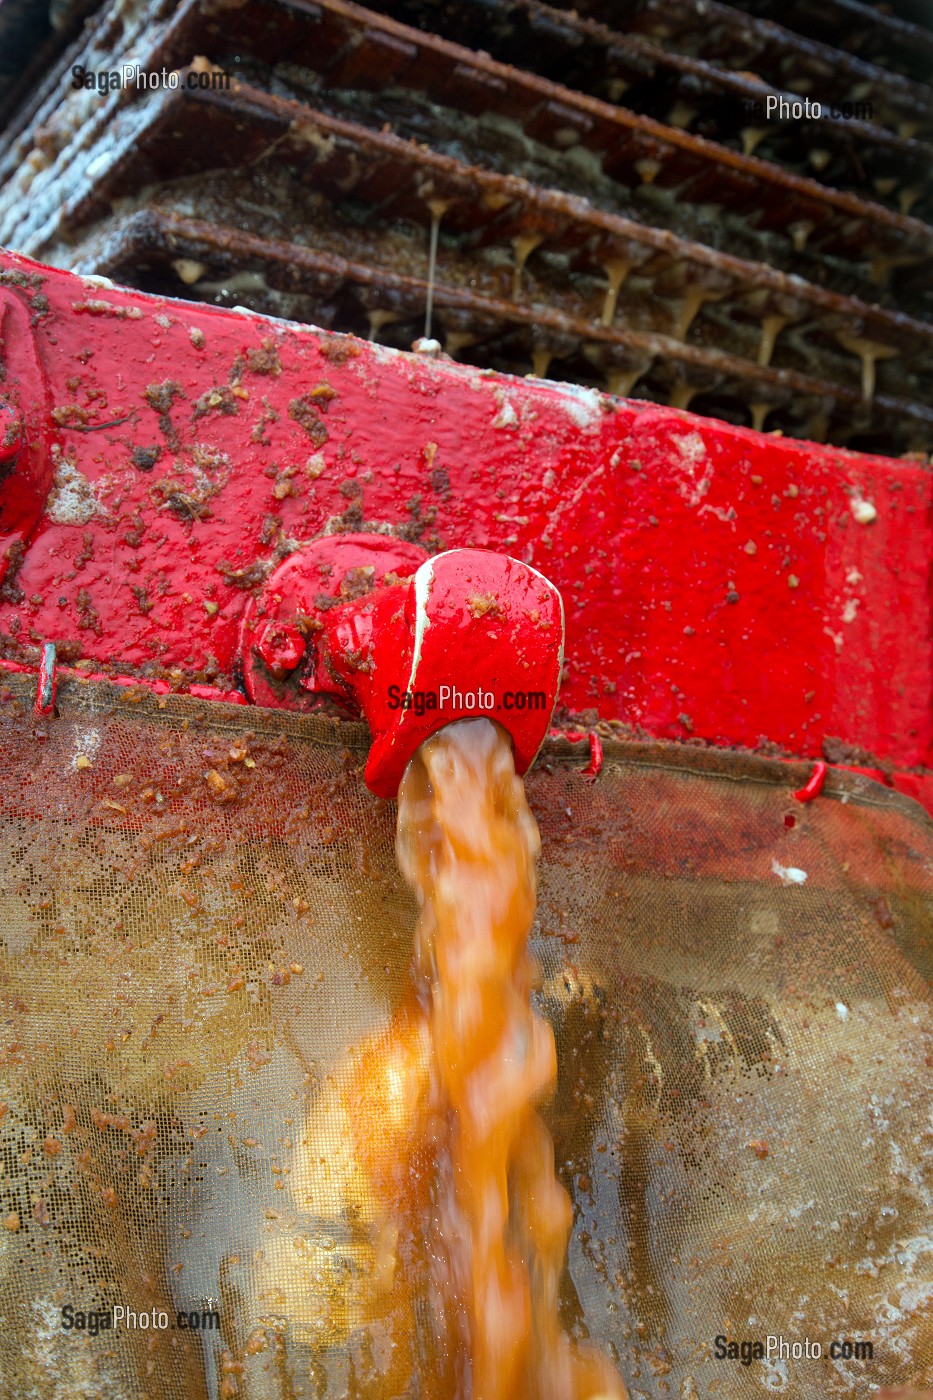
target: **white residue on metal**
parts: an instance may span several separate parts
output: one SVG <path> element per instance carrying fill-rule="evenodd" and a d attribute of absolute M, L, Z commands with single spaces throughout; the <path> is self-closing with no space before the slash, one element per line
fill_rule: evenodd
<path fill-rule="evenodd" d="M 82 283 L 89 288 L 100 288 L 108 290 L 115 290 L 115 283 L 109 278 L 105 276 L 96 274 L 87 274 L 82 277 Z"/>
<path fill-rule="evenodd" d="M 873 1134 L 885 1135 L 890 1132 L 891 1124 L 886 1109 L 890 1108 L 892 1102 L 890 1094 L 882 1100 L 875 1094 L 869 1094 L 865 1106 L 866 1117 L 870 1120 Z M 890 1145 L 892 1159 L 902 1160 L 898 1145 L 892 1141 Z"/>
<path fill-rule="evenodd" d="M 700 433 L 694 430 L 672 440 L 681 460 L 673 462 L 674 468 L 683 474 L 678 483 L 678 491 L 690 507 L 697 507 L 708 493 L 713 478 L 713 466 L 709 459 L 705 443 Z"/>
<path fill-rule="evenodd" d="M 84 525 L 96 515 L 104 512 L 89 480 L 83 475 L 69 458 L 59 452 L 53 486 L 46 508 L 47 517 L 56 524 Z"/>
<path fill-rule="evenodd" d="M 696 466 L 706 457 L 706 447 L 701 435 L 695 430 L 674 441 L 677 449 L 684 461 Z"/>
<path fill-rule="evenodd" d="M 815 1198 L 812 1198 L 808 1201 L 800 1204 L 792 1208 L 787 1209 L 784 1214 L 787 1218 L 798 1219 L 804 1212 L 813 1208 L 815 1204 Z"/>
<path fill-rule="evenodd" d="M 892 1176 L 897 1177 L 900 1181 L 908 1183 L 912 1193 L 928 1214 L 933 1208 L 933 1192 L 927 1184 L 927 1162 L 912 1164 L 906 1159 L 900 1145 L 892 1139 L 889 1143 Z M 931 1114 L 931 1126 L 933 1126 L 933 1114 Z"/>
<path fill-rule="evenodd" d="M 70 767 L 76 771 L 78 767 L 78 759 L 83 757 L 92 763 L 98 752 L 102 741 L 99 729 L 88 729 L 77 733 L 74 738 L 73 753 Z"/>
<path fill-rule="evenodd" d="M 129 106 L 120 105 L 118 93 L 102 100 L 98 94 L 68 91 L 58 120 L 63 142 L 55 157 L 23 187 L 24 182 L 18 174 L 0 194 L 0 241 L 32 255 L 40 254 L 60 232 L 65 211 L 79 204 L 105 169 L 113 168 L 136 143 L 145 125 L 154 120 L 170 94 L 168 89 L 156 94 L 148 93 Z"/>
<path fill-rule="evenodd" d="M 707 512 L 711 513 L 723 523 L 729 523 L 733 532 L 736 532 L 736 513 L 733 507 L 713 506 L 707 503 L 701 506 L 697 513 L 698 517 Z"/>
<path fill-rule="evenodd" d="M 902 1312 L 911 1313 L 926 1307 L 933 1299 L 933 1282 L 919 1282 L 903 1287 L 900 1293 L 898 1301 Z"/>
<path fill-rule="evenodd" d="M 760 1363 L 765 1371 L 764 1386 L 769 1390 L 776 1393 L 784 1391 L 787 1386 L 787 1360 L 773 1360 L 765 1359 Z"/>
<path fill-rule="evenodd" d="M 495 396 L 499 411 L 497 415 L 493 420 L 492 427 L 499 429 L 511 429 L 519 427 L 519 417 L 512 402 L 501 390 L 497 390 Z"/>
<path fill-rule="evenodd" d="M 772 858 L 771 868 L 773 873 L 780 878 L 782 885 L 786 886 L 801 885 L 808 879 L 807 872 L 797 867 L 786 867 L 780 864 L 776 859 Z"/>
<path fill-rule="evenodd" d="M 871 501 L 863 497 L 859 489 L 856 487 L 850 499 L 850 510 L 857 523 L 866 525 L 875 521 L 878 514 L 876 507 Z"/>
<path fill-rule="evenodd" d="M 901 1279 L 887 1286 L 878 1301 L 877 1316 L 878 1325 L 891 1324 L 890 1333 L 886 1328 L 883 1335 L 886 1345 L 892 1345 L 906 1357 L 909 1353 L 907 1322 L 916 1314 L 924 1315 L 928 1310 L 933 1293 L 933 1284 L 930 1280 L 931 1258 L 933 1254 L 933 1240 L 926 1234 L 898 1240 L 888 1251 L 873 1258 L 866 1256 L 857 1262 L 853 1269 L 857 1276 L 879 1277 L 884 1269 L 896 1262 L 902 1272 Z"/>
<path fill-rule="evenodd" d="M 118 92 L 103 100 L 97 90 L 73 89 L 62 80 L 44 85 L 45 91 L 32 115 L 32 130 L 44 129 L 50 144 L 44 151 L 31 151 L 17 173 L 0 193 L 0 222 L 7 230 L 0 234 L 0 242 L 26 251 L 23 241 L 10 236 L 10 223 L 17 222 L 27 237 L 28 225 L 47 216 L 56 217 L 70 202 L 83 175 L 86 155 L 99 137 L 106 145 L 114 142 L 116 129 L 133 120 L 137 103 L 127 108 Z M 164 28 L 175 20 L 174 14 L 164 16 L 161 26 L 153 22 L 153 6 L 145 0 L 118 0 L 110 9 L 107 26 L 88 26 L 83 37 L 81 61 L 89 72 L 136 61 L 142 69 L 149 67 L 149 56 L 156 57 Z"/>
<path fill-rule="evenodd" d="M 843 610 L 842 619 L 843 623 L 850 623 L 855 620 L 858 611 L 860 600 L 853 598 L 846 600 Z"/>
<path fill-rule="evenodd" d="M 559 534 L 561 518 L 564 513 L 572 514 L 581 500 L 594 492 L 598 482 L 610 469 L 608 463 L 603 461 L 590 472 L 579 477 L 573 490 L 558 496 L 554 508 L 548 516 L 544 528 L 539 537 L 543 543 L 549 547 L 553 539 Z M 626 664 L 631 656 L 639 657 L 641 652 L 629 653 Z"/>
<path fill-rule="evenodd" d="M 528 563 L 528 568 L 541 582 L 547 591 L 556 594 L 560 612 L 560 636 L 559 651 L 557 663 L 557 670 L 558 684 L 563 673 L 565 652 L 566 620 L 562 595 L 547 578 L 531 565 Z M 542 746 L 546 735 L 542 735 Z"/>
<path fill-rule="evenodd" d="M 61 1323 L 61 1296 L 56 1292 L 32 1299 L 23 1326 L 25 1340 L 22 1345 L 24 1368 L 17 1377 L 30 1377 L 29 1388 L 17 1382 L 16 1393 L 20 1400 L 91 1400 L 102 1395 L 117 1396 L 125 1392 L 121 1369 L 118 1375 L 117 1347 L 106 1350 L 75 1345 Z"/>
<path fill-rule="evenodd" d="M 596 431 L 602 420 L 602 397 L 596 389 L 585 386 L 562 384 L 559 389 L 565 410 L 582 432 L 592 433 Z"/>
<path fill-rule="evenodd" d="M 434 564 L 443 557 L 443 553 L 421 565 L 415 574 L 414 581 L 416 609 L 415 632 L 411 670 L 407 689 L 411 692 L 415 687 L 415 682 L 420 660 L 425 632 L 430 624 L 427 609 L 434 573 Z"/>
<path fill-rule="evenodd" d="M 110 154 L 105 150 L 100 152 L 89 161 L 84 172 L 86 178 L 92 181 L 96 177 L 104 172 L 110 165 Z"/>
<path fill-rule="evenodd" d="M 919 1268 L 921 1273 L 927 1275 L 933 1274 L 933 1239 L 928 1235 L 919 1235 L 897 1241 L 895 1256 L 898 1263 L 912 1272 Z"/>

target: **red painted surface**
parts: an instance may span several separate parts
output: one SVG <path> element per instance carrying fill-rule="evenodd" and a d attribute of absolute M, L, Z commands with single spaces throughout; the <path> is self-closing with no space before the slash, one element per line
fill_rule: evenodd
<path fill-rule="evenodd" d="M 277 567 L 264 586 L 248 599 L 242 616 L 238 646 L 242 659 L 246 693 L 254 704 L 301 710 L 317 709 L 322 694 L 342 704 L 350 713 L 359 714 L 359 700 L 350 698 L 355 685 L 333 663 L 356 656 L 362 664 L 372 667 L 370 614 L 348 606 L 351 600 L 366 606 L 373 602 L 371 589 L 382 593 L 402 578 L 410 578 L 429 556 L 420 546 L 388 536 L 356 534 L 327 536 L 303 546 Z"/>
<path fill-rule="evenodd" d="M 931 478 L 924 466 L 773 438 L 647 404 L 614 400 L 568 386 L 496 376 L 278 322 L 108 289 L 6 254 L 0 260 L 4 362 L 13 366 L 38 355 L 48 388 L 48 408 L 35 454 L 54 448 L 58 481 L 0 610 L 3 655 L 36 667 L 41 642 L 56 641 L 61 661 L 98 671 L 229 690 L 237 686 L 239 628 L 252 594 L 297 546 L 325 534 L 364 529 L 419 543 L 431 553 L 463 544 L 503 551 L 531 564 L 560 587 L 567 611 L 567 653 L 560 700 L 569 711 L 625 720 L 654 735 L 756 746 L 763 737 L 796 754 L 818 756 L 828 734 L 904 768 L 927 762 L 931 744 Z M 40 400 L 30 394 L 34 434 Z"/>
<path fill-rule="evenodd" d="M 17 559 L 38 520 L 52 484 L 54 468 L 51 455 L 49 387 L 41 365 L 37 342 L 31 330 L 39 291 L 32 287 L 30 297 L 5 297 L 0 286 L 0 335 L 3 375 L 0 384 L 0 584 L 5 577 L 11 560 Z"/>

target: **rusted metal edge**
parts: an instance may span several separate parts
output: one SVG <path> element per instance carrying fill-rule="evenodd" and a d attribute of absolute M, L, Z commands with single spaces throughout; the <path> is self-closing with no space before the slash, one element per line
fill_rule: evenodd
<path fill-rule="evenodd" d="M 824 15 L 834 14 L 838 31 L 851 34 L 853 26 L 860 26 L 881 43 L 883 49 L 886 41 L 894 45 L 893 53 L 902 42 L 911 55 L 928 51 L 933 43 L 933 37 L 925 30 L 909 22 L 853 0 L 828 0 L 828 4 L 815 6 Z M 783 27 L 784 34 L 792 32 L 799 50 L 804 45 L 833 52 L 828 45 L 813 36 L 800 5 L 790 0 L 781 0 L 779 21 L 757 12 L 753 3 L 742 14 L 762 29 Z M 617 11 L 617 0 L 558 0 L 559 4 L 606 17 L 608 10 Z M 670 8 L 670 0 L 648 0 L 647 6 L 640 8 L 634 23 L 643 24 L 646 11 L 664 23 Z M 852 58 L 874 67 L 894 78 L 904 77 L 904 81 L 915 81 L 888 67 L 884 59 L 860 59 L 860 55 L 852 54 Z M 709 10 L 696 11 L 694 22 L 705 23 L 709 14 L 711 25 L 719 19 L 711 4 Z M 736 10 L 721 3 L 715 7 L 717 12 L 729 10 L 734 17 Z M 889 46 L 884 58 L 889 62 L 893 50 Z"/>
<path fill-rule="evenodd" d="M 185 53 L 186 35 L 190 39 L 202 38 L 206 39 L 211 37 L 202 33 L 203 19 L 197 0 L 185 0 L 162 35 L 155 36 L 146 57 L 142 60 L 143 66 L 154 67 L 164 62 L 172 66 L 176 52 Z M 69 146 L 60 151 L 55 164 L 57 169 L 63 168 L 73 158 L 80 158 L 81 148 L 87 148 L 95 133 L 104 134 L 109 123 L 118 108 L 118 99 L 126 95 L 115 94 L 112 98 L 101 102 L 101 109 L 88 125 L 83 126 Z M 419 41 L 425 37 L 389 20 L 383 21 L 358 7 L 347 4 L 340 4 L 338 0 L 329 0 L 328 12 L 337 15 L 347 14 L 353 22 L 362 21 L 371 18 Z M 923 238 L 930 234 L 929 228 L 915 220 L 910 220 L 886 210 L 900 232 L 922 231 Z M 472 59 L 469 51 L 441 41 L 429 41 L 435 45 L 440 45 L 442 58 L 447 59 L 452 55 Z M 863 245 L 867 238 L 863 230 L 853 230 L 853 251 L 862 256 L 871 251 Z M 322 14 L 321 5 L 308 3 L 301 7 L 301 15 L 311 23 L 315 14 Z M 544 80 L 532 80 L 528 78 L 529 83 L 537 84 L 538 89 L 543 83 L 546 91 L 557 91 L 554 84 L 546 84 Z M 482 81 L 483 67 L 477 56 L 474 71 Z M 616 113 L 616 109 L 603 104 L 594 104 L 602 112 Z M 780 206 L 784 211 L 790 207 L 784 194 L 780 198 Z M 877 253 L 878 265 L 883 266 L 887 261 L 881 253 Z M 503 69 L 507 74 L 511 74 L 518 79 L 522 76 L 515 70 Z M 268 0 L 281 8 L 287 0 Z M 232 11 L 227 16 L 227 20 L 233 21 L 238 11 Z M 862 205 L 856 199 L 857 212 L 862 218 Z M 805 186 L 814 185 L 815 190 L 823 188 L 811 182 L 804 182 Z M 296 10 L 296 3 L 287 4 L 288 10 Z M 801 210 L 799 206 L 793 212 L 795 216 L 800 216 Z M 735 160 L 741 163 L 744 157 L 735 156 Z M 880 209 L 880 206 L 865 206 L 869 209 Z M 503 81 L 496 77 L 496 83 Z M 42 252 L 37 247 L 35 252 Z"/>
<path fill-rule="evenodd" d="M 111 36 L 118 34 L 123 45 L 141 41 L 145 26 L 161 18 L 172 0 L 160 0 L 146 11 L 135 26 L 131 26 L 129 15 L 114 17 L 109 6 L 104 6 L 87 17 L 82 31 L 53 66 L 41 74 L 32 95 L 2 132 L 3 148 L 0 152 L 0 187 L 35 148 L 35 132 L 55 117 L 69 88 L 71 66 L 80 60 L 94 67 L 94 55 L 104 56 L 112 49 Z M 97 103 L 93 121 L 79 130 L 84 133 L 90 128 L 100 131 L 107 128 L 114 113 L 125 99 L 123 93 L 114 93 Z"/>
<path fill-rule="evenodd" d="M 867 83 L 883 91 L 883 102 L 900 109 L 905 119 L 915 121 L 918 112 L 929 112 L 933 118 L 933 92 L 919 81 L 797 32 L 771 20 L 766 20 L 717 0 L 705 0 L 702 10 L 689 0 L 650 0 L 631 21 L 631 31 L 649 29 L 653 18 L 668 32 L 663 37 L 673 45 L 672 29 L 676 26 L 678 37 L 688 35 L 692 52 L 703 55 L 705 37 L 721 29 L 727 31 L 737 50 L 753 44 L 758 46 L 748 61 L 760 69 L 763 55 L 773 47 L 780 57 L 773 60 L 767 70 L 776 81 L 799 81 L 799 77 L 810 77 L 817 66 L 828 97 L 836 94 L 842 101 L 852 96 L 853 88 Z M 605 16 L 601 22 L 612 24 L 616 11 Z M 835 82 L 842 77 L 849 80 L 850 86 Z M 784 65 L 788 60 L 794 65 L 789 73 Z M 558 9 L 564 15 L 571 13 L 566 9 Z M 599 7 L 587 6 L 587 13 Z"/>
<path fill-rule="evenodd" d="M 296 100 L 283 98 L 235 81 L 229 94 L 199 92 L 169 94 L 147 130 L 139 132 L 134 146 L 99 176 L 92 191 L 64 211 L 74 227 L 106 211 L 111 199 L 137 188 L 132 172 L 160 140 L 171 141 L 185 105 L 204 108 L 235 125 L 251 118 L 268 126 L 268 148 L 284 138 L 322 177 L 329 157 L 324 150 L 332 141 L 334 154 L 368 155 L 374 167 L 400 166 L 413 179 L 430 179 L 436 197 L 463 201 L 477 223 L 494 223 L 505 242 L 504 223 L 511 209 L 517 232 L 527 232 L 537 225 L 552 238 L 558 238 L 561 223 L 582 225 L 601 240 L 595 250 L 583 246 L 583 238 L 573 240 L 578 256 L 600 270 L 607 257 L 615 256 L 639 266 L 655 252 L 693 267 L 697 275 L 710 274 L 710 286 L 737 295 L 771 291 L 775 310 L 792 315 L 802 305 L 821 315 L 839 316 L 853 333 L 862 332 L 909 354 L 920 355 L 933 349 L 933 325 L 817 286 L 764 264 L 753 263 L 676 235 L 599 209 L 578 196 L 530 184 L 521 178 L 475 167 L 402 138 L 319 112 Z M 432 196 L 426 189 L 415 213 L 418 223 L 428 218 L 426 199 Z M 215 168 L 224 168 L 224 144 L 219 142 L 213 156 Z M 388 182 L 398 199 L 406 187 L 398 179 Z M 305 138 L 305 133 L 317 132 L 318 145 Z M 478 217 L 487 204 L 487 219 Z"/>
<path fill-rule="evenodd" d="M 501 101 L 513 113 L 517 105 L 549 103 L 580 119 L 580 142 L 600 156 L 605 152 L 593 139 L 594 132 L 613 130 L 636 141 L 644 159 L 685 158 L 691 166 L 684 177 L 688 184 L 702 172 L 706 178 L 699 202 L 710 198 L 705 186 L 711 177 L 734 210 L 751 201 L 767 212 L 767 218 L 779 226 L 814 218 L 822 235 L 835 237 L 834 250 L 849 249 L 849 255 L 864 259 L 867 241 L 875 244 L 877 253 L 914 251 L 921 256 L 933 256 L 933 228 L 919 220 L 804 177 L 637 114 L 496 61 L 487 55 L 423 32 L 345 0 L 265 0 L 267 4 L 313 25 L 316 13 L 337 17 L 356 30 L 352 61 L 364 61 L 360 45 L 366 34 L 377 34 L 410 52 L 410 58 L 390 78 L 394 84 L 419 86 L 433 100 L 443 103 L 452 83 L 469 74 L 482 94 L 487 110 L 494 112 Z M 177 67 L 189 61 L 192 54 L 212 47 L 198 0 L 183 0 L 174 20 L 146 60 L 147 65 Z M 236 44 L 238 21 L 244 11 L 233 9 L 225 11 L 224 45 Z M 313 37 L 307 55 L 289 54 L 290 61 L 315 61 Z M 637 182 L 636 155 L 626 162 Z M 679 197 L 693 203 L 689 190 L 679 190 Z M 377 71 L 372 76 L 377 83 L 386 77 Z"/>
<path fill-rule="evenodd" d="M 349 0 L 318 0 L 319 7 L 371 28 L 374 20 L 381 21 L 386 31 L 409 43 L 421 43 L 427 48 L 475 68 L 537 93 L 546 98 L 611 121 L 635 133 L 642 133 L 685 153 L 697 155 L 726 171 L 752 177 L 757 182 L 792 191 L 801 200 L 809 200 L 850 216 L 854 215 L 924 245 L 927 253 L 933 253 L 933 227 L 841 190 L 834 190 L 807 176 L 795 175 L 750 155 L 743 155 L 706 139 L 597 99 L 504 64 L 483 55 L 373 13 Z M 295 8 L 299 0 L 276 0 L 283 7 Z M 488 95 L 489 106 L 493 105 L 492 94 Z"/>
<path fill-rule="evenodd" d="M 6 78 L 0 77 L 0 131 L 3 131 L 7 117 L 17 110 L 18 105 L 23 99 L 32 105 L 37 87 L 41 87 L 50 69 L 68 61 L 69 57 L 79 52 L 80 32 L 85 22 L 90 22 L 92 16 L 83 14 L 76 15 L 69 6 L 64 13 L 65 30 L 52 29 L 34 48 L 18 71 L 8 69 Z M 0 7 L 0 44 L 9 54 L 9 28 L 14 23 L 17 5 L 8 1 Z M 21 11 L 37 10 L 30 0 L 26 0 L 18 6 Z"/>
<path fill-rule="evenodd" d="M 583 346 L 598 346 L 626 352 L 627 362 L 645 362 L 644 373 L 657 361 L 686 367 L 723 380 L 738 395 L 759 394 L 774 405 L 798 397 L 827 400 L 855 409 L 867 406 L 858 391 L 791 370 L 764 367 L 721 352 L 687 344 L 663 335 L 626 330 L 572 317 L 543 305 L 506 302 L 438 281 L 434 287 L 435 307 L 468 311 L 502 327 L 519 326 L 571 337 Z M 139 251 L 152 255 L 154 234 L 164 238 L 166 257 L 205 255 L 233 257 L 238 264 L 250 258 L 288 270 L 292 279 L 295 269 L 315 278 L 321 277 L 394 292 L 404 297 L 413 317 L 422 314 L 427 295 L 427 281 L 314 250 L 303 245 L 270 240 L 238 230 L 158 212 L 151 212 L 112 241 L 108 271 L 119 273 L 122 264 Z M 894 418 L 905 417 L 933 428 L 933 407 L 885 394 L 875 394 L 871 407 Z M 696 392 L 709 392 L 716 384 L 696 385 Z"/>
<path fill-rule="evenodd" d="M 726 97 L 734 103 L 730 120 L 721 105 L 716 111 L 718 142 L 728 138 L 744 146 L 749 131 L 756 145 L 766 134 L 796 143 L 797 156 L 769 155 L 769 162 L 783 168 L 807 171 L 815 137 L 851 161 L 853 140 L 858 143 L 861 163 L 867 151 L 899 158 L 904 168 L 900 183 L 925 179 L 933 164 L 933 148 L 926 141 L 871 120 L 854 117 L 843 122 L 829 115 L 829 96 L 824 85 L 819 89 L 822 112 L 820 118 L 808 118 L 803 125 L 794 118 L 770 117 L 765 131 L 748 113 L 753 103 L 762 108 L 766 95 L 781 96 L 790 104 L 799 98 L 783 72 L 769 83 L 755 73 L 725 68 L 700 57 L 671 50 L 649 38 L 612 28 L 609 24 L 549 5 L 540 0 L 495 0 L 495 19 L 524 18 L 535 33 L 553 44 L 562 44 L 570 62 L 579 62 L 581 43 L 591 46 L 590 62 L 647 78 L 651 69 L 666 72 L 682 82 L 670 98 L 672 106 L 682 90 L 687 107 L 695 104 L 694 120 L 703 116 L 705 103 Z M 488 0 L 448 0 L 444 13 L 447 24 L 462 18 L 475 26 L 469 31 L 475 39 L 477 25 L 490 19 Z M 926 104 L 921 97 L 911 109 L 909 126 L 923 128 L 925 118 L 933 135 L 933 93 L 927 93 Z M 426 12 L 425 0 L 393 6 L 395 16 L 411 21 Z M 897 209 L 897 190 L 886 198 L 879 192 L 879 201 Z M 814 166 L 814 174 L 821 184 L 831 184 Z M 374 8 L 388 10 L 387 0 L 375 0 Z M 584 91 L 590 86 L 585 79 L 576 86 Z M 487 45 L 495 51 L 497 41 L 490 39 Z M 689 128 L 689 122 L 671 122 Z"/>
<path fill-rule="evenodd" d="M 499 7 L 524 11 L 530 18 L 563 27 L 569 35 L 590 39 L 603 48 L 631 54 L 688 77 L 693 77 L 736 99 L 737 104 L 746 101 L 761 101 L 765 92 L 783 96 L 791 102 L 797 97 L 793 89 L 785 85 L 786 79 L 769 84 L 745 72 L 723 68 L 700 58 L 669 51 L 648 39 L 614 29 L 607 24 L 583 17 L 572 11 L 562 11 L 538 0 L 499 0 Z M 844 125 L 827 115 L 822 115 L 813 122 L 828 140 L 841 145 L 844 139 L 856 139 L 865 146 L 875 145 L 891 153 L 911 157 L 927 174 L 933 167 L 933 148 L 924 140 L 905 136 L 875 122 L 852 117 Z M 793 133 L 798 123 L 778 118 L 769 125 L 769 130 Z M 920 105 L 919 111 L 929 109 L 929 117 L 933 122 L 933 96 L 931 92 L 928 103 Z M 737 117 L 735 131 L 748 124 L 748 118 Z M 790 163 L 774 159 L 770 163 L 783 167 Z"/>
<path fill-rule="evenodd" d="M 888 46 L 884 55 L 889 59 L 900 50 L 901 54 L 909 53 L 913 57 L 918 51 L 933 59 L 933 33 L 880 8 L 868 5 L 859 0 L 820 0 L 819 8 L 824 18 L 835 16 L 837 23 L 850 29 L 853 24 L 863 26 L 876 41 Z M 782 10 L 785 14 L 789 8 L 791 21 L 799 31 L 806 31 L 806 25 L 800 22 L 803 13 L 799 0 L 788 7 L 787 0 L 782 0 Z"/>

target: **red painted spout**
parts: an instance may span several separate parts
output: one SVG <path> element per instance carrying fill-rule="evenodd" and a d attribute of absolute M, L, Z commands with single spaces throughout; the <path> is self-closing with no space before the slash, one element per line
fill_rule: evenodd
<path fill-rule="evenodd" d="M 379 796 L 394 797 L 407 763 L 421 743 L 446 724 L 469 717 L 486 717 L 503 725 L 513 741 L 516 770 L 522 774 L 532 763 L 548 730 L 560 680 L 563 658 L 564 619 L 560 593 L 543 575 L 520 561 L 482 549 L 457 549 L 429 558 L 415 548 L 378 536 L 342 536 L 320 541 L 293 557 L 268 581 L 263 602 L 245 619 L 242 640 L 247 688 L 257 702 L 309 709 L 323 696 L 348 701 L 366 717 L 374 739 L 364 774 L 369 788 Z"/>
<path fill-rule="evenodd" d="M 394 796 L 408 761 L 426 738 L 451 721 L 476 716 L 492 718 L 505 728 L 513 740 L 516 768 L 522 774 L 532 763 L 547 732 L 559 685 L 563 651 L 563 608 L 558 590 L 536 570 L 511 558 L 482 550 L 463 549 L 441 554 L 421 565 L 408 587 L 376 601 L 366 623 L 357 609 L 338 619 L 329 634 L 331 664 L 357 698 L 374 736 L 365 775 L 368 786 L 380 796 Z M 362 648 L 360 632 L 370 631 Z"/>

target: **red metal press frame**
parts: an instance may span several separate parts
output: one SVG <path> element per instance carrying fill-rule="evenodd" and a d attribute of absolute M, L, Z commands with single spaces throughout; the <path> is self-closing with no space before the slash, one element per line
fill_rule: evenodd
<path fill-rule="evenodd" d="M 756 747 L 880 768 L 904 792 L 930 797 L 932 683 L 930 562 L 933 557 L 930 474 L 925 466 L 767 436 L 647 403 L 615 400 L 575 386 L 511 378 L 262 317 L 135 293 L 4 254 L 0 258 L 5 458 L 0 463 L 0 543 L 6 574 L 0 610 L 0 648 L 7 664 L 38 670 L 42 646 L 54 642 L 59 666 L 208 695 L 243 696 L 240 622 L 271 573 L 304 544 L 328 534 L 362 531 L 390 535 L 434 552 L 459 546 L 493 549 L 529 563 L 555 583 L 565 599 L 567 638 L 560 702 L 570 715 L 621 721 L 659 737 Z"/>

